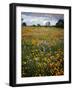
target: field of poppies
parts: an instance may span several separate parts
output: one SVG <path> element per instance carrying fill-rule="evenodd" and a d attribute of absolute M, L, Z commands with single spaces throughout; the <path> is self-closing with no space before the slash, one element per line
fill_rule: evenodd
<path fill-rule="evenodd" d="M 22 27 L 22 31 L 21 34 L 22 38 L 21 42 L 22 42 L 21 46 L 22 50 L 21 69 L 21 77 L 29 77 L 44 76 L 55 76 L 64 75 L 64 29 L 62 28 L 51 27 L 37 26 L 38 27 L 30 26 L 24 26 L 26 27 Z"/>

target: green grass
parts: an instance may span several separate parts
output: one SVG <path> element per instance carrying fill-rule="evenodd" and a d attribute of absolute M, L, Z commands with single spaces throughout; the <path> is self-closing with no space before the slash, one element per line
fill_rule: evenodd
<path fill-rule="evenodd" d="M 22 27 L 22 46 L 21 44 L 22 50 L 22 62 L 21 60 L 22 65 L 21 76 L 24 77 L 28 77 L 43 76 L 50 76 L 63 75 L 64 73 L 64 34 L 63 36 L 64 32 L 63 28 L 49 27 L 31 27 L 25 26 L 27 27 Z"/>

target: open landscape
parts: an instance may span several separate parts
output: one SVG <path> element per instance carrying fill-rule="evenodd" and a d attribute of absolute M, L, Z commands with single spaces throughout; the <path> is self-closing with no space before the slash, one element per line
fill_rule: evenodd
<path fill-rule="evenodd" d="M 44 26 L 22 26 L 21 34 L 22 40 L 21 39 L 22 44 L 21 42 L 22 55 L 21 55 L 22 57 L 21 62 L 22 63 L 21 66 L 22 64 L 21 68 L 22 66 L 21 70 L 22 68 L 21 73 L 21 77 L 29 77 L 44 76 L 55 76 L 64 75 L 64 28 L 59 27 L 55 27 L 49 26 L 50 27 Z"/>

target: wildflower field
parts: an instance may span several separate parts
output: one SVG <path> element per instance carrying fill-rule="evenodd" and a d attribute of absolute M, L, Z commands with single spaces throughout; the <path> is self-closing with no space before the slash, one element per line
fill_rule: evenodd
<path fill-rule="evenodd" d="M 53 27 L 35 26 L 37 27 L 31 26 L 24 26 L 23 28 L 22 26 L 21 38 L 22 36 L 21 45 L 22 53 L 21 57 L 22 55 L 21 59 L 22 57 L 21 62 L 21 77 L 29 77 L 44 76 L 55 76 L 64 75 L 64 30 L 63 28 Z"/>

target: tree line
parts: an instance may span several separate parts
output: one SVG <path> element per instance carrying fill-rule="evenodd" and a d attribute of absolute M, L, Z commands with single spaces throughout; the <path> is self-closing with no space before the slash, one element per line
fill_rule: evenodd
<path fill-rule="evenodd" d="M 53 26 L 55 27 L 59 27 L 64 28 L 64 20 L 63 19 L 59 19 L 58 22 Z M 47 23 L 43 26 L 50 26 L 50 22 L 45 22 Z M 27 24 L 28 23 L 24 22 L 23 21 L 22 26 L 27 26 Z M 35 25 L 36 24 L 30 25 L 35 27 L 36 26 L 42 26 L 39 24 Z"/>

